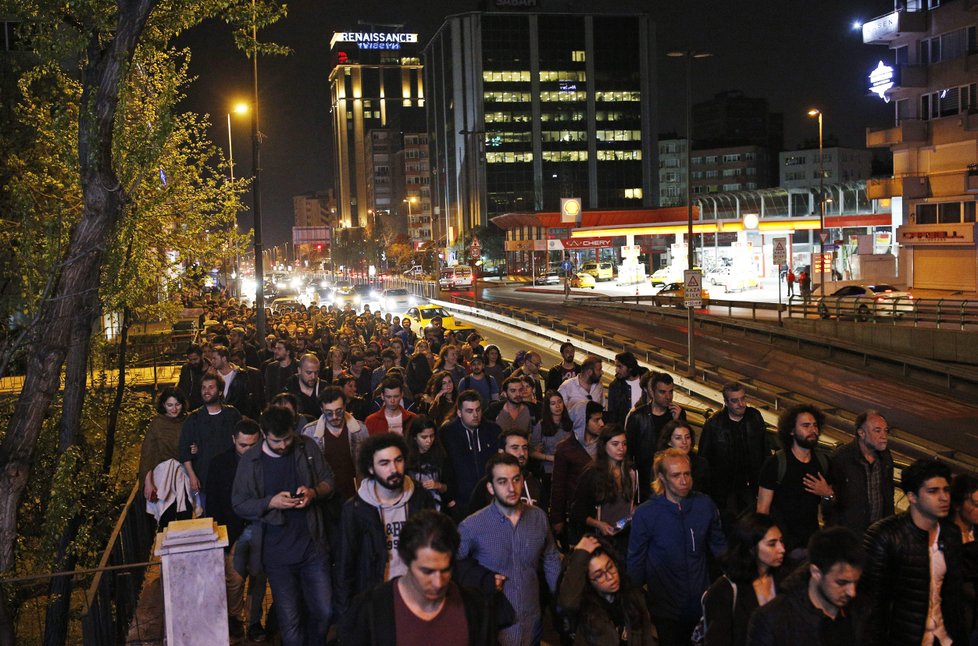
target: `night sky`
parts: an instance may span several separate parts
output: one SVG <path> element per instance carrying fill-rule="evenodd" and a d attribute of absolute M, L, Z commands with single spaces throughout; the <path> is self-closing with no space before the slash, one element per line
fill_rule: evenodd
<path fill-rule="evenodd" d="M 739 89 L 748 96 L 767 97 L 772 111 L 784 113 L 786 150 L 817 141 L 817 125 L 806 114 L 808 107 L 817 106 L 825 112 L 825 140 L 836 137 L 842 146 L 864 147 L 866 127 L 886 127 L 892 123 L 892 107 L 866 91 L 867 76 L 878 60 L 890 57 L 886 47 L 862 45 L 861 32 L 851 28 L 853 20 L 868 20 L 893 10 L 888 0 L 675 0 L 671 2 L 629 0 L 556 2 L 577 12 L 649 12 L 655 17 L 660 55 L 659 84 L 660 133 L 684 132 L 684 64 L 664 57 L 669 49 L 701 49 L 715 55 L 694 65 L 694 101 L 706 100 L 721 91 Z M 262 197 L 265 245 L 269 246 L 291 239 L 293 195 L 332 187 L 328 78 L 329 39 L 334 31 L 358 30 L 358 23 L 404 24 L 404 30 L 418 32 L 424 45 L 448 15 L 479 9 L 477 0 L 425 0 L 421 1 L 359 0 L 341 3 L 330 0 L 296 0 L 288 2 L 289 16 L 258 36 L 291 47 L 292 56 L 260 59 L 261 129 L 265 136 L 262 152 Z M 250 62 L 233 47 L 230 29 L 222 23 L 212 20 L 188 32 L 179 42 L 192 50 L 191 71 L 196 77 L 183 108 L 212 115 L 211 139 L 227 151 L 226 114 L 233 102 L 250 98 L 251 72 Z M 236 175 L 247 176 L 251 169 L 250 119 L 231 115 Z M 250 210 L 241 215 L 242 226 L 251 222 Z M 540 7 L 554 6 L 540 0 Z"/>

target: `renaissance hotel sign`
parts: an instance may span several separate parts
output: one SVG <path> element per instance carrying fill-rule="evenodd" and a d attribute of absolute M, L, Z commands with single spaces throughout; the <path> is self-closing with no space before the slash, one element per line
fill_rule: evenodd
<path fill-rule="evenodd" d="M 334 32 L 330 42 L 331 49 L 338 43 L 348 43 L 355 44 L 359 49 L 370 50 L 399 50 L 403 44 L 416 44 L 418 40 L 418 33 L 380 32 Z"/>

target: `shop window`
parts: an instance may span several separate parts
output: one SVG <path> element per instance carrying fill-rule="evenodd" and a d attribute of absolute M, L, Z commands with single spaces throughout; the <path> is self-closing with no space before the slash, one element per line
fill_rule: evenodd
<path fill-rule="evenodd" d="M 916 215 L 915 224 L 937 224 L 937 204 L 918 204 L 916 208 Z"/>

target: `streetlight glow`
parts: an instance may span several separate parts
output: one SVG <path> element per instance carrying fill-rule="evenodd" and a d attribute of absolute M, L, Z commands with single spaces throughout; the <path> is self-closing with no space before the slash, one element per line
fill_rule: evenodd
<path fill-rule="evenodd" d="M 819 154 L 818 158 L 819 168 L 819 215 L 820 219 L 819 234 L 819 287 L 824 297 L 824 266 L 825 240 L 826 236 L 825 229 L 824 165 L 823 138 L 823 114 L 821 110 L 816 108 L 810 108 L 807 113 L 811 118 L 817 118 L 818 126 L 818 138 Z M 809 267 L 811 271 L 815 268 Z"/>
<path fill-rule="evenodd" d="M 243 102 L 238 102 L 233 105 L 232 111 L 237 114 L 246 114 L 250 112 L 250 107 L 247 103 Z"/>

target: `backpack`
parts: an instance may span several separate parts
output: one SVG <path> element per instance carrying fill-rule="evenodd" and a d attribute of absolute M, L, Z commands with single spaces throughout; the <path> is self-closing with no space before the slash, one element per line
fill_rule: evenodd
<path fill-rule="evenodd" d="M 785 450 L 778 450 L 775 455 L 777 462 L 777 477 L 776 484 L 781 485 L 787 469 L 787 460 Z M 828 475 L 828 456 L 817 448 L 813 452 L 823 476 Z"/>
<path fill-rule="evenodd" d="M 705 646 L 706 625 L 705 610 L 699 621 L 694 629 L 690 639 L 691 646 Z M 737 599 L 737 585 L 724 575 L 723 577 L 731 586 L 733 593 L 732 612 L 735 611 Z M 701 606 L 706 595 L 706 591 L 701 598 Z"/>

